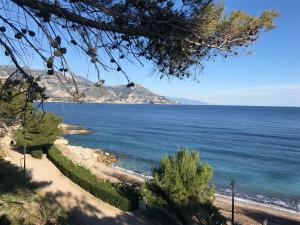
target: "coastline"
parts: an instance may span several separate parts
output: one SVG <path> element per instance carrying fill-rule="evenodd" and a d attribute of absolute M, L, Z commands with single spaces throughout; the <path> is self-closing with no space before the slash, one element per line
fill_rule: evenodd
<path fill-rule="evenodd" d="M 111 182 L 124 182 L 128 183 L 132 185 L 139 186 L 143 183 L 145 179 L 140 175 L 136 173 L 129 173 L 125 170 L 113 166 L 118 160 L 114 154 L 108 152 L 101 149 L 96 149 L 86 148 L 78 146 L 69 145 L 68 141 L 64 138 L 60 138 L 55 141 L 54 145 L 62 152 L 62 154 L 71 160 L 76 164 L 80 165 L 87 168 L 99 178 L 101 179 L 108 180 Z"/>
<path fill-rule="evenodd" d="M 139 187 L 146 180 L 151 178 L 151 177 L 121 168 L 116 165 L 117 160 L 112 163 L 106 164 L 95 159 L 97 158 L 97 152 L 104 152 L 104 155 L 108 155 L 112 154 L 100 149 L 96 149 L 84 148 L 80 146 L 75 146 L 69 145 L 67 140 L 65 138 L 61 138 L 63 144 L 55 144 L 67 157 L 70 157 L 66 152 L 78 151 L 82 153 L 82 158 L 75 159 L 75 162 L 90 169 L 97 177 L 114 182 L 125 182 Z M 270 223 L 273 224 L 300 224 L 300 212 L 294 210 L 276 206 L 274 205 L 261 203 L 250 200 L 237 197 L 235 201 L 236 214 L 236 218 L 239 223 L 253 225 L 262 224 L 263 219 L 261 220 L 262 216 L 266 218 L 270 221 L 282 221 L 279 223 Z M 231 198 L 228 196 L 216 193 L 215 205 L 219 207 L 222 213 L 229 218 L 231 217 Z M 94 156 L 87 157 L 86 152 Z M 70 159 L 74 161 L 74 157 Z"/>
<path fill-rule="evenodd" d="M 237 223 L 245 225 L 261 225 L 264 219 L 268 219 L 268 224 L 279 225 L 300 225 L 300 213 L 276 208 L 268 205 L 251 202 L 241 199 L 236 199 L 235 204 L 235 216 Z M 84 165 L 88 165 L 87 167 L 94 172 L 98 171 L 96 175 L 103 179 L 111 179 L 117 182 L 121 181 L 130 183 L 138 186 L 147 179 L 151 178 L 116 166 L 110 162 L 106 164 L 103 160 L 99 162 L 96 157 L 91 158 L 97 165 L 93 164 L 89 164 L 90 162 L 88 155 L 99 155 L 99 151 L 103 151 L 100 155 L 107 157 L 113 155 L 100 149 L 92 149 L 69 145 L 67 140 L 61 137 L 56 145 L 63 145 L 65 151 L 77 151 L 80 153 L 81 161 L 77 161 L 78 164 Z M 216 199 L 214 204 L 220 209 L 221 213 L 229 219 L 231 218 L 231 197 L 216 194 Z M 9 143 L 10 139 L 5 141 Z M 9 147 L 5 150 L 9 151 Z"/>
<path fill-rule="evenodd" d="M 295 211 L 290 211 L 283 208 L 276 207 L 276 208 L 269 205 L 254 202 L 242 199 L 235 199 L 235 217 L 238 222 L 242 224 L 257 225 L 261 225 L 266 218 L 268 220 L 268 224 L 277 225 L 300 225 L 300 213 Z M 231 198 L 227 196 L 216 194 L 215 204 L 220 210 L 223 215 L 230 219 L 231 217 Z"/>
<path fill-rule="evenodd" d="M 249 204 L 255 206 L 273 209 L 289 213 L 293 214 L 298 215 L 300 216 L 300 211 L 297 211 L 293 209 L 281 207 L 273 204 L 269 204 L 256 201 L 245 198 L 236 197 L 235 195 L 235 203 L 242 204 Z M 153 178 L 150 176 L 148 176 L 132 171 L 113 165 L 112 166 L 112 167 L 120 171 L 124 171 L 126 173 L 130 175 L 135 175 L 140 177 L 144 179 L 144 180 Z M 231 196 L 223 194 L 216 192 L 215 196 L 217 201 L 219 199 L 226 200 L 230 201 L 230 205 L 231 203 Z"/>
<path fill-rule="evenodd" d="M 242 198 L 238 197 L 235 196 L 235 202 L 239 202 L 241 204 L 250 204 L 254 206 L 268 208 L 277 210 L 293 214 L 298 215 L 300 216 L 300 211 L 299 211 L 292 209 L 278 206 L 278 205 L 264 203 L 252 200 L 246 198 Z M 226 195 L 218 193 L 215 194 L 218 199 L 218 197 L 220 198 L 227 199 L 231 201 L 231 196 Z"/>
<path fill-rule="evenodd" d="M 153 177 L 146 175 L 133 171 L 117 166 L 116 164 L 118 160 L 117 159 L 109 165 L 103 165 L 99 166 L 99 164 L 97 169 L 94 168 L 94 172 L 98 170 L 104 174 L 106 174 L 99 178 L 110 180 L 114 182 L 119 182 L 119 181 L 137 184 L 143 183 L 146 179 L 150 179 Z M 235 200 L 238 202 L 261 206 L 291 213 L 298 214 L 300 217 L 300 211 L 290 208 L 277 205 L 270 203 L 259 202 L 249 198 L 242 198 L 235 195 Z M 101 149 L 95 149 L 87 148 L 80 146 L 75 146 L 69 145 L 67 138 L 61 138 L 57 140 L 62 140 L 63 145 L 67 145 L 63 148 L 72 148 L 78 151 L 85 151 L 104 152 L 107 154 L 113 154 Z M 83 160 L 81 159 L 83 166 L 90 167 L 95 164 L 95 162 L 91 162 L 87 159 Z M 84 134 L 88 134 L 92 132 L 87 129 L 81 127 L 79 128 L 85 132 L 79 133 L 74 133 L 77 135 Z M 216 192 L 217 197 L 227 198 L 231 199 L 232 198 L 228 195 Z M 64 126 L 69 127 L 79 127 L 74 125 L 64 124 Z M 120 178 L 114 179 L 110 177 L 118 177 Z M 64 134 L 75 134 L 71 133 L 67 132 Z M 122 179 L 121 176 L 125 176 Z M 65 154 L 67 157 L 69 156 Z M 86 161 L 88 162 L 83 162 Z"/>

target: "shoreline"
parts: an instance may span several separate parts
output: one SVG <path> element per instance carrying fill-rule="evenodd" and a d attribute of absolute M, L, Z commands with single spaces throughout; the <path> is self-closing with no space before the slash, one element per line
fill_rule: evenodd
<path fill-rule="evenodd" d="M 259 202 L 244 198 L 236 197 L 235 195 L 235 203 L 237 202 L 241 204 L 249 204 L 255 206 L 267 208 L 285 212 L 293 214 L 300 216 L 300 211 L 297 211 L 292 209 L 281 207 L 276 205 L 263 203 Z M 216 192 L 216 197 L 227 199 L 231 201 L 231 197 L 229 196 L 217 193 Z"/>
<path fill-rule="evenodd" d="M 261 225 L 264 219 L 266 219 L 270 222 L 267 224 L 278 225 L 300 225 L 300 211 L 298 211 L 274 205 L 262 203 L 247 199 L 235 197 L 235 217 L 239 224 L 248 225 Z M 231 218 L 231 197 L 226 195 L 220 194 L 216 192 L 215 197 L 214 205 L 218 207 L 223 215 L 230 220 Z M 129 175 L 133 175 L 138 176 L 145 180 L 151 178 L 151 176 L 148 176 L 113 165 L 113 168 L 119 171 L 123 171 Z"/>
<path fill-rule="evenodd" d="M 93 149 L 69 145 L 67 139 L 61 137 L 64 143 L 59 144 L 55 144 L 67 157 L 74 161 L 74 157 L 72 159 L 70 151 L 79 151 L 82 157 L 75 159 L 75 163 L 79 163 L 81 165 L 86 167 L 99 178 L 113 182 L 125 182 L 138 187 L 146 180 L 151 178 L 151 176 L 147 176 L 139 173 L 122 168 L 116 165 L 117 161 L 108 165 L 103 164 L 95 159 L 98 151 L 104 152 L 105 154 L 113 154 L 101 149 Z M 235 203 L 237 221 L 242 222 L 242 224 L 256 225 L 261 224 L 263 220 L 260 221 L 259 215 L 262 215 L 275 221 L 284 221 L 286 222 L 277 224 L 295 224 L 300 225 L 300 212 L 295 210 L 268 204 L 262 203 L 247 199 L 236 197 Z M 222 194 L 216 193 L 216 197 L 215 204 L 226 217 L 231 218 L 231 197 Z M 247 215 L 250 213 L 254 214 L 258 216 Z M 93 155 L 89 159 L 88 154 Z M 65 152 L 69 152 L 69 154 Z"/>
<path fill-rule="evenodd" d="M 127 182 L 127 180 L 129 180 L 128 184 L 129 183 L 139 184 L 143 182 L 147 179 L 151 179 L 152 177 L 153 176 L 146 175 L 120 167 L 116 165 L 118 160 L 109 165 L 101 166 L 98 168 L 100 171 L 105 173 L 104 178 L 105 179 L 109 179 L 114 182 L 117 181 Z M 285 212 L 296 214 L 300 216 L 300 210 L 298 211 L 292 208 L 285 207 L 270 203 L 259 202 L 249 198 L 244 198 L 238 197 L 236 194 L 235 198 L 236 202 L 245 203 L 269 208 L 279 210 Z M 85 151 L 86 150 L 90 150 L 98 152 L 98 151 L 113 154 L 108 151 L 101 149 L 95 149 L 87 148 L 80 146 L 74 146 L 70 145 L 65 137 L 64 137 L 59 140 L 65 140 L 63 141 L 67 143 L 66 147 L 69 148 L 78 148 L 79 152 L 80 150 L 81 149 Z M 222 193 L 216 192 L 216 196 L 219 197 L 231 199 L 232 198 L 228 195 Z M 115 179 L 110 179 L 109 176 L 116 177 L 118 178 Z M 82 166 L 86 166 L 92 163 L 89 162 Z M 71 127 L 74 125 L 66 125 Z M 82 129 L 89 131 L 87 129 L 83 128 Z M 76 135 L 79 134 L 79 135 L 82 133 L 76 133 Z M 125 176 L 123 177 L 119 177 L 120 176 Z M 70 134 L 72 133 L 67 133 Z M 107 167 L 109 168 L 104 168 Z"/>
<path fill-rule="evenodd" d="M 274 209 L 290 213 L 295 214 L 300 216 L 300 211 L 295 210 L 290 208 L 281 207 L 277 205 L 264 203 L 262 202 L 255 201 L 251 199 L 243 198 L 235 196 L 235 202 L 241 203 L 250 204 L 254 206 L 266 207 L 267 208 Z M 133 174 L 141 177 L 145 179 L 150 179 L 153 177 L 141 174 L 137 172 L 132 171 L 118 166 L 112 165 L 113 168 L 123 171 L 129 174 Z M 216 198 L 222 198 L 227 199 L 231 201 L 231 196 L 223 194 L 216 192 L 215 194 Z"/>
<path fill-rule="evenodd" d="M 272 206 L 237 199 L 235 202 L 235 216 L 237 223 L 245 225 L 261 225 L 264 219 L 268 219 L 268 224 L 277 225 L 300 225 L 300 214 L 297 212 L 293 212 L 272 207 Z M 80 153 L 79 161 L 73 163 L 76 163 L 85 166 L 98 177 L 105 180 L 112 179 L 112 182 L 127 182 L 138 186 L 145 181 L 146 177 L 141 174 L 118 167 L 112 164 L 106 166 L 102 161 L 94 160 L 98 158 L 92 158 L 96 164 L 88 164 L 91 162 L 87 156 L 90 155 L 99 155 L 99 150 L 103 152 L 102 156 L 110 156 L 111 153 L 102 150 L 92 149 L 69 145 L 67 140 L 64 138 L 60 138 L 61 143 L 56 143 L 56 148 L 59 144 L 67 151 L 78 150 Z M 230 220 L 231 216 L 231 201 L 230 197 L 216 194 L 216 199 L 214 205 L 219 208 L 221 213 Z M 9 139 L 6 143 L 10 143 Z"/>

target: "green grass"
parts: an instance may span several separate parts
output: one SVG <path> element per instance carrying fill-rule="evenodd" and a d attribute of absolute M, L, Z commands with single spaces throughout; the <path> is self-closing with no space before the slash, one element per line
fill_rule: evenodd
<path fill-rule="evenodd" d="M 63 156 L 61 152 L 53 146 L 48 152 L 48 157 L 59 169 L 62 173 L 73 181 L 81 187 L 102 200 L 122 210 L 127 211 L 137 209 L 138 205 L 139 196 L 137 191 L 130 187 L 124 184 L 117 184 L 106 181 L 99 179 L 94 175 L 87 169 L 81 166 L 76 165 L 70 160 L 64 156 Z"/>

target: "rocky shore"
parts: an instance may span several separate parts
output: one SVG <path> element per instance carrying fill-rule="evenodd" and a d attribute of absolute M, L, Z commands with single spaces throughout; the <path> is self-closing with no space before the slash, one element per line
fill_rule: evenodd
<path fill-rule="evenodd" d="M 93 133 L 90 130 L 83 128 L 79 126 L 73 125 L 62 123 L 59 125 L 62 130 L 63 134 L 88 134 Z"/>
<path fill-rule="evenodd" d="M 134 185 L 138 186 L 144 182 L 144 178 L 136 174 L 130 174 L 123 170 L 113 167 L 114 164 L 118 162 L 116 155 L 99 149 L 83 148 L 85 147 L 69 145 L 68 140 L 61 138 L 56 140 L 54 144 L 63 154 L 75 163 L 89 169 L 93 173 L 100 179 L 108 180 L 112 182 L 125 182 Z"/>
<path fill-rule="evenodd" d="M 75 146 L 69 145 L 68 141 L 63 138 L 61 138 L 56 140 L 54 144 L 60 149 L 63 154 L 69 158 L 74 162 L 78 164 L 81 164 L 90 169 L 99 163 L 107 166 L 111 166 L 112 165 L 118 161 L 117 157 L 113 154 L 103 151 L 99 149 L 84 148 L 80 146 Z"/>

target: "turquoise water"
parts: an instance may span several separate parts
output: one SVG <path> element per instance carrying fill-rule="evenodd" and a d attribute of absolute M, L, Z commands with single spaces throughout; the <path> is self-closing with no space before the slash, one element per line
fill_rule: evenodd
<path fill-rule="evenodd" d="M 113 152 L 120 158 L 119 167 L 141 173 L 150 174 L 150 169 L 166 154 L 173 154 L 181 147 L 187 147 L 199 151 L 202 160 L 211 164 L 214 170 L 214 176 L 212 182 L 220 194 L 229 194 L 230 184 L 230 179 L 237 179 L 237 190 L 239 197 L 265 203 L 279 206 L 300 211 L 300 108 L 260 107 L 214 106 L 153 105 L 126 105 L 104 104 L 77 104 L 47 103 L 45 109 L 56 113 L 63 118 L 66 123 L 79 125 L 94 131 L 88 135 L 66 135 L 67 138 L 72 145 L 80 145 L 85 147 L 100 148 Z"/>

